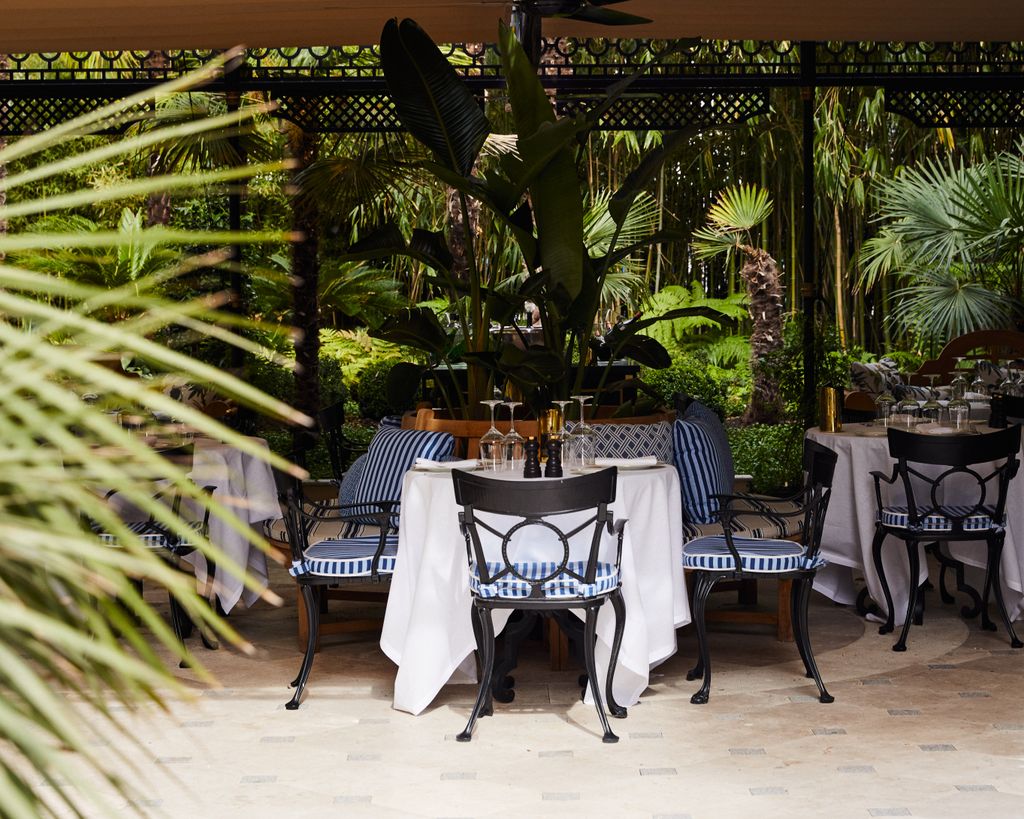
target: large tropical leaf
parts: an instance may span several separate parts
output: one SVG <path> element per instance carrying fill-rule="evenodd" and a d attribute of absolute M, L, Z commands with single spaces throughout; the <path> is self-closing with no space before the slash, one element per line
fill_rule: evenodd
<path fill-rule="evenodd" d="M 381 64 L 390 94 L 403 125 L 419 140 L 431 150 L 439 163 L 463 176 L 469 176 L 491 127 L 474 96 L 427 34 L 413 20 L 393 18 L 386 23 L 381 35 Z"/>

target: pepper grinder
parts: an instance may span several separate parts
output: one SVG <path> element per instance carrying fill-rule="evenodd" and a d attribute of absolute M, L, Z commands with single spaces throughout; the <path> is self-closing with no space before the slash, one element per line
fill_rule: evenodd
<path fill-rule="evenodd" d="M 562 441 L 556 438 L 548 439 L 547 446 L 547 459 L 544 472 L 544 476 L 550 478 L 558 478 L 563 477 L 562 460 Z"/>
<path fill-rule="evenodd" d="M 1006 428 L 1008 424 L 1004 396 L 1002 392 L 997 391 L 992 394 L 990 405 L 990 411 L 989 426 L 992 428 Z"/>
<path fill-rule="evenodd" d="M 531 436 L 526 441 L 524 446 L 525 454 L 524 478 L 539 478 L 542 476 L 540 464 L 539 453 L 540 446 L 537 438 Z"/>

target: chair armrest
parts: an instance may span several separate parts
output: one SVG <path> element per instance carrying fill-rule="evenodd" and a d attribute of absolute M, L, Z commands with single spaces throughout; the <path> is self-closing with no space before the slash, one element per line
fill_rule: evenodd
<path fill-rule="evenodd" d="M 887 477 L 885 473 L 875 470 L 869 474 L 873 478 L 877 513 L 880 517 L 883 506 L 881 494 L 881 485 L 883 482 L 889 485 L 894 484 L 899 476 L 899 463 L 893 465 L 892 473 Z"/>
<path fill-rule="evenodd" d="M 610 520 L 607 523 L 608 532 L 617 536 L 617 544 L 616 567 L 620 566 L 624 531 L 628 519 L 619 519 L 614 521 Z"/>

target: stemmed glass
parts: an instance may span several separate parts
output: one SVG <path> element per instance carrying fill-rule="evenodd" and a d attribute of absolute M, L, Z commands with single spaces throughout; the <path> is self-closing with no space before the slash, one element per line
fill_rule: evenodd
<path fill-rule="evenodd" d="M 914 418 L 918 415 L 919 407 L 917 400 L 912 395 L 909 389 L 905 393 L 903 398 L 897 403 L 895 411 L 904 423 L 908 430 L 913 426 Z M 910 377 L 908 373 L 905 377 L 905 383 L 909 387 L 910 383 Z"/>
<path fill-rule="evenodd" d="M 877 418 L 882 421 L 884 427 L 888 427 L 891 421 L 891 418 L 896 400 L 890 388 L 888 379 L 884 379 L 882 391 L 875 400 Z"/>
<path fill-rule="evenodd" d="M 571 439 L 571 448 L 575 459 L 579 466 L 584 468 L 594 466 L 595 460 L 594 428 L 585 421 L 585 404 L 591 400 L 593 396 L 581 395 L 575 395 L 570 397 L 580 403 L 580 421 Z"/>
<path fill-rule="evenodd" d="M 1009 360 L 1002 359 L 999 363 L 1003 373 L 1003 377 L 998 386 L 998 391 L 1006 395 L 1011 395 L 1015 387 Z"/>
<path fill-rule="evenodd" d="M 499 399 L 482 400 L 481 403 L 488 406 L 490 410 L 490 427 L 479 440 L 479 457 L 481 465 L 485 470 L 497 471 L 502 469 L 504 462 L 504 436 L 497 428 L 495 424 L 495 407 L 503 402 Z"/>
<path fill-rule="evenodd" d="M 505 401 L 501 403 L 510 410 L 510 428 L 503 438 L 503 443 L 507 467 L 512 470 L 524 468 L 525 460 L 525 438 L 515 430 L 514 419 L 515 408 L 520 406 L 523 402 L 511 401 Z"/>
<path fill-rule="evenodd" d="M 950 384 L 950 395 L 951 399 L 964 399 L 968 388 L 968 383 L 961 367 L 964 357 L 960 356 L 954 359 L 956 362 L 955 369 L 951 374 L 952 378 Z"/>
<path fill-rule="evenodd" d="M 566 407 L 571 403 L 571 400 L 554 400 L 553 403 L 559 407 L 560 426 L 556 436 L 563 442 L 563 446 L 565 446 L 565 440 L 567 436 L 566 423 Z"/>
<path fill-rule="evenodd" d="M 970 424 L 970 418 L 971 406 L 964 396 L 959 396 L 950 400 L 947 406 L 950 424 L 957 432 L 974 431 Z"/>
<path fill-rule="evenodd" d="M 938 393 L 935 387 L 935 380 L 938 374 L 929 374 L 929 397 L 925 403 L 920 407 L 920 413 L 922 418 L 932 422 L 937 423 L 941 421 L 942 407 L 938 400 Z"/>
<path fill-rule="evenodd" d="M 970 386 L 970 391 L 982 395 L 988 395 L 988 386 L 983 377 L 981 371 L 981 364 L 978 360 L 975 364 L 975 375 Z"/>

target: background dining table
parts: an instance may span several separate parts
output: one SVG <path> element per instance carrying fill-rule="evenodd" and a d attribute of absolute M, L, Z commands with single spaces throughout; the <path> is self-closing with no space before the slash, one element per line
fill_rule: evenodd
<path fill-rule="evenodd" d="M 853 605 L 858 593 L 854 581 L 855 574 L 863 577 L 871 598 L 884 613 L 885 603 L 881 583 L 873 564 L 872 545 L 875 529 L 876 503 L 872 470 L 891 475 L 894 462 L 889 455 L 886 429 L 881 423 L 844 424 L 842 432 L 825 432 L 815 428 L 806 433 L 807 437 L 833 449 L 839 455 L 822 540 L 821 552 L 829 564 L 818 571 L 813 588 L 838 602 Z M 1011 618 L 1016 620 L 1024 607 L 1024 477 L 1019 473 L 1010 484 L 1007 503 L 1006 537 L 1001 562 L 1003 592 Z M 893 598 L 895 626 L 902 626 L 909 597 L 911 579 L 907 553 L 902 541 L 887 537 L 883 550 L 883 567 Z M 983 587 L 981 572 L 985 567 L 986 549 L 984 541 L 949 543 L 950 554 L 969 568 L 968 580 L 980 594 Z M 883 503 L 896 504 L 906 501 L 901 486 L 888 489 L 883 483 Z M 928 580 L 928 564 L 922 550 L 918 585 Z M 979 425 L 978 432 L 991 431 Z"/>
<path fill-rule="evenodd" d="M 266 461 L 222 442 L 198 436 L 192 439 L 194 445 L 193 464 L 190 476 L 197 485 L 212 487 L 213 497 L 244 523 L 254 528 L 262 522 L 281 518 L 281 511 L 272 469 Z M 246 587 L 242 577 L 228 566 L 217 565 L 214 574 L 214 592 L 223 611 L 228 612 L 240 602 L 246 606 L 253 605 L 269 582 L 266 554 L 252 545 L 250 536 L 238 530 L 223 517 L 213 514 L 209 521 L 209 540 L 246 573 L 253 583 Z M 195 552 L 184 559 L 194 566 L 198 584 L 203 588 L 208 578 L 207 561 L 201 553 Z M 250 441 L 263 449 L 268 447 L 264 439 L 252 437 Z"/>
<path fill-rule="evenodd" d="M 427 708 L 447 683 L 474 683 L 476 674 L 466 543 L 459 529 L 457 506 L 450 473 L 410 470 L 404 477 L 397 563 L 391 585 L 380 644 L 384 652 L 397 666 L 393 707 L 417 715 Z M 614 685 L 617 702 L 626 706 L 636 703 L 648 684 L 650 669 L 676 652 L 676 629 L 691 620 L 682 567 L 681 493 L 677 472 L 672 466 L 660 465 L 647 469 L 619 470 L 613 517 L 627 519 L 621 566 L 622 591 L 626 608 L 626 622 Z M 614 627 L 612 606 L 604 605 L 599 616 L 596 656 L 601 680 L 607 667 Z M 510 612 L 495 612 L 495 632 L 499 632 Z M 523 480 L 520 474 L 496 472 L 494 480 Z"/>

